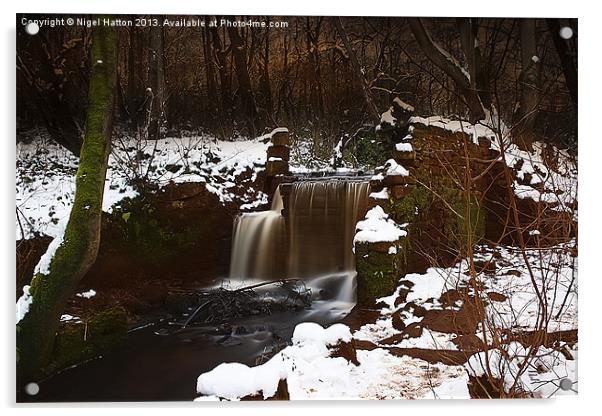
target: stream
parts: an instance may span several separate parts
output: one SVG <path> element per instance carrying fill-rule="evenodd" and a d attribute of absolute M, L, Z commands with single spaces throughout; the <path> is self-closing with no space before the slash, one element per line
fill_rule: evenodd
<path fill-rule="evenodd" d="M 148 401 L 190 401 L 197 397 L 196 382 L 198 376 L 225 362 L 237 362 L 256 366 L 258 357 L 268 358 L 290 342 L 295 325 L 302 322 L 314 322 L 327 326 L 344 318 L 355 305 L 356 277 L 353 238 L 357 221 L 365 216 L 370 185 L 364 180 L 325 179 L 292 183 L 284 198 L 279 186 L 274 195 L 271 210 L 238 215 L 234 223 L 229 282 L 234 287 L 243 287 L 276 279 L 293 278 L 302 280 L 311 291 L 311 305 L 303 309 L 239 318 L 225 326 L 196 323 L 182 330 L 183 317 L 164 321 L 129 332 L 125 344 L 107 355 L 65 370 L 40 383 L 40 392 L 32 397 L 19 392 L 18 401 L 29 402 Z M 276 292 L 265 289 L 264 297 L 277 296 Z"/>
<path fill-rule="evenodd" d="M 230 335 L 226 335 L 215 326 L 191 326 L 182 330 L 180 323 L 164 321 L 129 332 L 124 345 L 107 355 L 65 370 L 41 382 L 39 393 L 32 397 L 20 392 L 18 402 L 57 402 L 190 401 L 197 397 L 196 380 L 199 375 L 224 362 L 239 362 L 252 366 L 263 353 L 279 343 L 290 342 L 294 328 L 298 323 L 312 321 L 326 326 L 340 320 L 352 309 L 353 303 L 339 301 L 335 298 L 323 299 L 325 290 L 317 290 L 312 306 L 303 310 L 277 313 L 267 316 L 244 318 L 236 322 Z M 347 275 L 325 277 L 322 281 L 335 282 L 350 279 Z"/>

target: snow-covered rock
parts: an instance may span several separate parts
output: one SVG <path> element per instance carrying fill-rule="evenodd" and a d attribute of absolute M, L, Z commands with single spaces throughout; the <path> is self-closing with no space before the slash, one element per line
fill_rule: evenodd
<path fill-rule="evenodd" d="M 394 242 L 407 235 L 407 232 L 400 227 L 396 222 L 389 218 L 389 217 L 380 206 L 376 206 L 367 212 L 364 220 L 358 222 L 356 226 L 356 233 L 354 239 L 354 244 L 368 242 L 368 243 L 381 242 Z"/>

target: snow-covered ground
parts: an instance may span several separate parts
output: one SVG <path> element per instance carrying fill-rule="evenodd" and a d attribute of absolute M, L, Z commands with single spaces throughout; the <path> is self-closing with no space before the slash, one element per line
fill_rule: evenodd
<path fill-rule="evenodd" d="M 199 376 L 197 387 L 199 400 L 218 399 L 237 400 L 245 396 L 262 393 L 266 399 L 275 393 L 279 380 L 286 379 L 291 399 L 381 399 L 434 398 L 444 399 L 469 398 L 468 377 L 491 373 L 495 377 L 503 379 L 508 390 L 517 379 L 520 387 L 536 397 L 549 397 L 560 391 L 560 380 L 567 378 L 576 382 L 577 345 L 566 347 L 567 354 L 556 349 L 541 347 L 533 353 L 517 342 L 506 343 L 500 348 L 474 353 L 465 365 L 433 364 L 418 358 L 394 355 L 388 349 L 393 347 L 459 351 L 455 341 L 457 333 L 438 332 L 425 327 L 419 337 L 403 336 L 391 344 L 390 337 L 404 333 L 393 327 L 392 318 L 395 313 L 400 313 L 405 326 L 421 322 L 423 317 L 413 315 L 413 309 L 405 306 L 411 304 L 429 311 L 459 311 L 464 301 L 458 300 L 450 305 L 443 305 L 440 300 L 442 294 L 452 289 L 469 286 L 468 262 L 462 261 L 450 268 L 429 268 L 425 274 L 408 274 L 402 277 L 399 288 L 391 295 L 378 300 L 382 307 L 378 321 L 363 326 L 353 333 L 345 325 L 337 324 L 325 329 L 314 323 L 299 324 L 295 330 L 291 345 L 260 366 L 251 368 L 235 363 L 223 364 Z M 482 296 L 489 332 L 474 331 L 477 338 L 491 340 L 497 330 L 529 331 L 535 329 L 540 305 L 531 277 L 546 300 L 547 332 L 577 329 L 577 264 L 571 250 L 575 243 L 571 242 L 544 249 L 529 249 L 525 254 L 529 265 L 515 248 L 507 247 L 490 248 L 485 246 L 476 249 L 475 261 L 495 261 L 496 272 L 479 274 L 477 280 L 483 289 L 477 294 L 470 288 L 469 296 Z M 341 357 L 331 357 L 331 348 L 340 341 L 347 342 L 352 338 L 373 343 L 378 347 L 371 350 L 357 349 L 358 367 Z M 491 301 L 486 294 L 494 292 L 506 300 Z M 408 290 L 405 301 L 395 304 L 402 290 Z M 529 354 L 533 355 L 523 371 L 521 365 Z"/>
<path fill-rule="evenodd" d="M 220 141 L 206 137 L 190 137 L 186 138 L 168 138 L 155 142 L 140 143 L 130 138 L 120 138 L 114 139 L 112 152 L 110 156 L 102 209 L 110 213 L 111 207 L 126 197 L 134 197 L 136 192 L 129 182 L 136 177 L 145 176 L 151 181 L 163 186 L 171 182 L 205 182 L 208 190 L 216 194 L 222 202 L 235 202 L 248 209 L 262 203 L 267 203 L 267 195 L 251 187 L 248 182 L 253 182 L 259 170 L 264 168 L 268 144 L 261 140 Z M 16 190 L 17 221 L 16 228 L 16 239 L 29 238 L 36 232 L 55 237 L 62 235 L 72 206 L 75 190 L 75 175 L 78 163 L 78 158 L 52 141 L 42 137 L 37 137 L 29 143 L 17 143 Z M 248 170 L 252 172 L 251 177 L 245 181 L 238 180 L 237 176 Z M 246 189 L 242 196 L 232 191 L 238 187 Z"/>
<path fill-rule="evenodd" d="M 316 323 L 301 323 L 295 329 L 292 340 L 292 345 L 281 351 L 264 364 L 252 368 L 236 363 L 225 363 L 198 377 L 197 390 L 202 400 L 223 398 L 229 400 L 237 400 L 245 396 L 261 393 L 265 399 L 273 396 L 281 379 L 286 379 L 287 387 L 291 400 L 317 399 L 389 399 L 438 397 L 443 394 L 447 397 L 467 397 L 467 375 L 461 368 L 442 365 L 430 365 L 424 361 L 407 357 L 397 357 L 380 348 L 369 351 L 357 350 L 357 366 L 342 357 L 331 357 L 331 348 L 339 342 L 349 342 L 353 336 L 347 326 L 338 323 L 324 329 Z"/>

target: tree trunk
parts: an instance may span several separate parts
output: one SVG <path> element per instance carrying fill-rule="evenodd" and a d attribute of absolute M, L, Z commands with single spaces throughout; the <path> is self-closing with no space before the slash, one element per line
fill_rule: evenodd
<path fill-rule="evenodd" d="M 223 114 L 230 114 L 231 108 L 231 97 L 230 78 L 227 72 L 227 66 L 226 55 L 218 32 L 217 27 L 213 26 L 208 29 L 210 30 L 212 46 L 217 58 L 218 70 L 220 81 L 221 109 Z"/>
<path fill-rule="evenodd" d="M 165 100 L 164 91 L 165 87 L 163 53 L 163 29 L 160 25 L 150 28 L 149 57 L 149 74 L 148 78 L 149 86 L 153 93 L 153 98 L 150 125 L 148 131 L 148 139 L 156 140 L 161 138 L 161 128 L 165 119 L 165 111 L 164 104 Z"/>
<path fill-rule="evenodd" d="M 127 109 L 130 117 L 130 121 L 135 127 L 139 122 L 139 112 L 141 105 L 145 98 L 143 90 L 143 78 L 141 74 L 141 69 L 143 66 L 141 61 L 143 48 L 140 30 L 133 26 L 129 31 L 128 69 L 127 78 Z"/>
<path fill-rule="evenodd" d="M 450 77 L 456 85 L 460 94 L 469 110 L 470 118 L 471 122 L 479 121 L 485 117 L 484 107 L 476 89 L 472 85 L 470 76 L 450 54 L 434 42 L 426 30 L 421 19 L 418 17 L 408 19 L 411 30 L 416 40 L 428 59 Z"/>
<path fill-rule="evenodd" d="M 536 48 L 536 23 L 535 19 L 520 19 L 521 61 L 521 67 L 520 82 L 521 90 L 520 105 L 517 115 L 517 120 L 513 128 L 513 134 L 515 143 L 524 150 L 530 150 L 533 139 L 536 120 L 538 112 L 539 96 L 539 70 L 540 66 Z"/>
<path fill-rule="evenodd" d="M 79 166 L 76 176 L 76 193 L 63 240 L 51 259 L 48 274 L 38 273 L 32 279 L 30 293 L 32 300 L 29 310 L 17 325 L 17 368 L 19 383 L 28 382 L 36 379 L 51 357 L 55 334 L 59 324 L 60 316 L 68 300 L 73 294 L 78 284 L 96 259 L 100 241 L 100 232 L 103 195 L 113 121 L 116 81 L 116 45 L 117 37 L 114 29 L 101 26 L 93 30 L 91 62 L 92 66 L 84 139 L 80 154 Z"/>
<path fill-rule="evenodd" d="M 247 65 L 247 57 L 246 48 L 237 27 L 228 27 L 228 33 L 231 44 L 230 48 L 234 58 L 235 67 L 241 99 L 243 114 L 247 118 L 248 132 L 251 137 L 256 136 L 258 131 L 262 128 L 258 115 L 255 99 L 253 94 L 251 81 Z"/>
<path fill-rule="evenodd" d="M 269 25 L 266 29 L 264 48 L 263 61 L 263 68 L 262 74 L 260 78 L 260 88 L 263 100 L 263 105 L 266 115 L 265 119 L 267 120 L 273 118 L 273 101 L 271 89 L 270 72 L 269 56 L 270 44 L 270 36 Z"/>
<path fill-rule="evenodd" d="M 36 57 L 37 66 L 30 65 L 26 57 L 21 58 L 17 50 L 17 71 L 21 73 L 37 99 L 35 100 L 37 108 L 52 139 L 76 155 L 80 152 L 82 141 L 82 132 L 78 120 L 81 122 L 81 114 L 77 113 L 77 108 L 73 108 L 68 96 L 65 91 L 65 86 L 72 82 L 61 68 L 55 67 L 55 62 L 49 51 L 51 42 L 42 34 L 29 41 L 29 52 Z"/>
<path fill-rule="evenodd" d="M 361 88 L 363 93 L 366 105 L 370 114 L 374 119 L 376 123 L 380 123 L 380 115 L 376 106 L 372 98 L 371 92 L 368 86 L 355 53 L 344 29 L 340 17 L 334 17 L 335 25 L 340 36 L 344 44 L 350 59 L 354 73 Z"/>
<path fill-rule="evenodd" d="M 218 108 L 217 90 L 215 80 L 213 57 L 209 40 L 210 34 L 207 27 L 200 28 L 201 38 L 203 46 L 203 52 L 205 64 L 207 85 L 207 95 L 210 113 L 214 115 Z M 205 21 L 207 22 L 208 18 L 206 16 Z"/>
<path fill-rule="evenodd" d="M 309 67 L 309 71 L 311 75 L 309 89 L 309 103 L 312 107 L 310 113 L 311 116 L 317 116 L 318 119 L 323 119 L 325 114 L 320 67 L 319 42 L 322 18 L 317 18 L 315 33 L 311 25 L 312 18 L 307 17 L 306 22 L 306 44 Z"/>
<path fill-rule="evenodd" d="M 577 108 L 578 104 L 578 78 L 576 52 L 571 52 L 569 45 L 569 40 L 563 39 L 560 35 L 560 31 L 561 27 L 558 19 L 546 19 L 548 27 L 551 33 L 555 48 L 559 56 L 567 88 L 569 91 L 574 107 Z M 571 20 L 576 26 L 576 21 Z M 574 50 L 576 51 L 576 46 Z"/>

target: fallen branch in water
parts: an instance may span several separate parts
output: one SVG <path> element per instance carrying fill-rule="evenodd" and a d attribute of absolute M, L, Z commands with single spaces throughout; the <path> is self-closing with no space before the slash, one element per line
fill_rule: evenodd
<path fill-rule="evenodd" d="M 214 317 L 219 316 L 221 321 L 248 315 L 267 314 L 271 314 L 274 307 L 284 310 L 289 309 L 295 309 L 309 306 L 311 303 L 311 290 L 307 288 L 302 280 L 298 279 L 282 279 L 258 283 L 232 290 L 221 288 L 207 292 L 201 294 L 201 297 L 210 297 L 206 301 L 201 303 L 190 316 L 182 326 L 181 329 L 185 328 L 199 316 L 199 313 L 212 304 L 218 312 L 207 317 L 203 322 L 214 322 Z M 280 302 L 274 299 L 258 299 L 255 289 L 271 285 L 278 285 L 285 290 Z"/>

